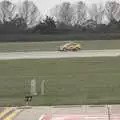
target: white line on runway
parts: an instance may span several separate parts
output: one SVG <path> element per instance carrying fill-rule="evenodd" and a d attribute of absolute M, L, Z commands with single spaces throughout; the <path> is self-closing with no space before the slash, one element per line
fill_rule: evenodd
<path fill-rule="evenodd" d="M 70 58 L 85 57 L 115 57 L 120 56 L 120 49 L 108 49 L 110 50 L 106 49 L 108 50 L 83 50 L 75 52 L 68 52 L 52 51 L 46 51 L 30 52 L 8 52 L 0 53 L 0 60 L 21 59 L 47 59 L 54 58 L 52 59 L 59 58 Z"/>

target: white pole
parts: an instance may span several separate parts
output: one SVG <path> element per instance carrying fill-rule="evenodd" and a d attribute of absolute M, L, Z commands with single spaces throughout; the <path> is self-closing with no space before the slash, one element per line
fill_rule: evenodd
<path fill-rule="evenodd" d="M 111 116 L 110 109 L 109 105 L 107 105 L 107 110 L 108 116 L 108 120 L 111 120 Z"/>
<path fill-rule="evenodd" d="M 42 80 L 41 85 L 41 95 L 45 95 L 45 80 Z"/>
<path fill-rule="evenodd" d="M 37 95 L 37 90 L 36 83 L 36 79 L 32 79 L 34 80 L 31 80 L 31 86 L 30 91 L 31 95 Z"/>

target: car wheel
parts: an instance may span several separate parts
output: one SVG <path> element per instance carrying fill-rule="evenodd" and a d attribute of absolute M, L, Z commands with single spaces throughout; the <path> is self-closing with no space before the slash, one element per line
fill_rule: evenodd
<path fill-rule="evenodd" d="M 63 51 L 67 51 L 67 49 L 65 48 L 63 48 Z"/>
<path fill-rule="evenodd" d="M 75 48 L 71 51 L 77 51 L 77 48 Z"/>
<path fill-rule="evenodd" d="M 76 48 L 77 51 L 81 49 L 80 48 Z"/>

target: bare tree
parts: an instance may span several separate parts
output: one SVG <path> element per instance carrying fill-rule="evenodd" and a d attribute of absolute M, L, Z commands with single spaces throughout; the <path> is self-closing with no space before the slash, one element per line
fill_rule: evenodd
<path fill-rule="evenodd" d="M 62 22 L 67 25 L 70 24 L 71 24 L 72 19 L 73 15 L 73 9 L 70 3 L 69 2 L 65 2 L 61 4 L 56 6 L 52 9 L 52 16 L 56 17 L 56 21 L 57 20 L 60 22 Z M 54 11 L 56 12 L 53 12 Z"/>
<path fill-rule="evenodd" d="M 101 4 L 92 4 L 90 9 L 88 10 L 89 12 L 90 18 L 95 21 L 98 23 L 96 24 L 101 24 L 104 16 L 105 14 L 104 15 L 105 10 L 103 5 Z"/>
<path fill-rule="evenodd" d="M 116 20 L 120 20 L 120 4 L 118 2 L 114 1 L 108 1 L 105 6 L 105 11 L 106 15 L 109 20 L 109 21 Z"/>
<path fill-rule="evenodd" d="M 50 15 L 56 19 L 57 21 L 59 17 L 60 5 L 58 5 L 54 6 L 51 10 L 50 8 Z"/>
<path fill-rule="evenodd" d="M 77 24 L 81 25 L 86 21 L 87 17 L 87 9 L 86 11 L 87 8 L 85 3 L 81 1 L 79 2 L 76 3 L 78 4 L 74 4 L 73 7 L 74 14 L 73 15 L 73 19 L 72 20 L 73 24 Z"/>
<path fill-rule="evenodd" d="M 1 2 L 0 3 L 0 14 L 1 22 L 4 23 L 5 21 L 9 21 L 13 19 L 15 16 L 16 9 L 16 5 L 12 4 L 10 1 L 6 0 L 5 0 Z"/>
<path fill-rule="evenodd" d="M 38 23 L 41 16 L 41 15 L 36 5 L 31 1 L 25 0 L 27 1 L 24 1 L 20 9 L 19 10 L 20 15 L 26 22 L 28 26 L 33 26 L 37 24 Z"/>

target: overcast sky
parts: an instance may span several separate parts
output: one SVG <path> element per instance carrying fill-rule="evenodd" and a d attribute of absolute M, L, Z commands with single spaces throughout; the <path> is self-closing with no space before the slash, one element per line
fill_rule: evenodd
<path fill-rule="evenodd" d="M 68 1 L 73 3 L 74 2 L 80 1 L 80 0 L 31 0 L 31 1 L 34 1 L 39 8 L 40 10 L 43 14 L 46 14 L 48 10 L 51 9 L 52 7 L 55 6 L 56 4 L 59 4 L 60 2 Z M 81 0 L 81 1 L 85 1 L 87 4 L 91 4 L 91 3 L 104 3 L 109 0 Z M 23 0 L 10 0 L 20 4 L 21 1 L 23 1 Z M 110 1 L 110 0 L 109 1 Z"/>

